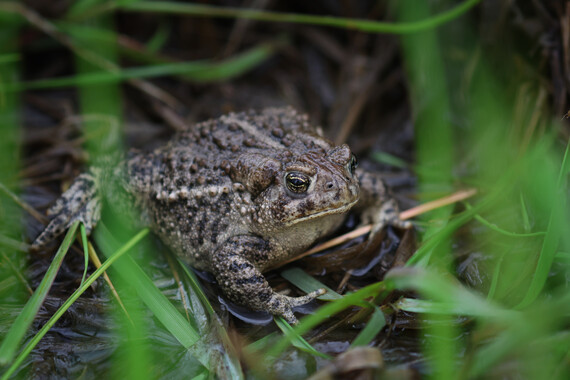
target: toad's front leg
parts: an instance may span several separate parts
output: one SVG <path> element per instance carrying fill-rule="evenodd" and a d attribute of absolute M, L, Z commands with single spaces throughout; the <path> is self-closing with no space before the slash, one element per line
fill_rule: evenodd
<path fill-rule="evenodd" d="M 33 250 L 37 250 L 66 231 L 74 222 L 79 221 L 83 223 L 88 235 L 100 219 L 102 202 L 100 194 L 99 183 L 100 170 L 93 169 L 90 173 L 85 173 L 76 178 L 68 190 L 63 193 L 62 195 L 48 211 L 48 215 L 51 216 L 51 221 L 42 233 L 36 238 L 31 247 Z"/>
<path fill-rule="evenodd" d="M 413 224 L 409 221 L 404 221 L 400 219 L 399 210 L 397 203 L 384 184 L 379 174 L 358 170 L 357 172 L 361 190 L 360 200 L 357 206 L 361 211 L 361 219 L 363 224 L 372 224 L 371 236 L 377 234 L 381 229 L 387 225 L 391 225 L 398 228 L 411 228 Z"/>
<path fill-rule="evenodd" d="M 293 313 L 293 307 L 306 304 L 326 292 L 323 288 L 300 297 L 290 297 L 276 293 L 270 286 L 256 265 L 266 261 L 271 253 L 271 247 L 265 240 L 254 236 L 242 235 L 230 238 L 215 252 L 212 258 L 212 265 L 211 270 L 223 291 L 232 301 L 258 311 L 266 311 L 274 315 L 283 316 L 289 323 L 294 324 L 298 322 Z"/>

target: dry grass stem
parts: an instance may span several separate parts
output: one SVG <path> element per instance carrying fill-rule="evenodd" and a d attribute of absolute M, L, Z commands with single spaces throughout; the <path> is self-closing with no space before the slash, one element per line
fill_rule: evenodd
<path fill-rule="evenodd" d="M 109 277 L 106 271 L 103 275 L 106 281 L 110 288 L 110 289 L 118 303 L 125 313 L 128 320 L 133 324 L 128 312 L 123 304 L 119 295 Z M 91 261 L 97 269 L 101 267 L 102 264 L 94 248 L 90 242 L 87 242 L 88 248 L 89 257 Z"/>

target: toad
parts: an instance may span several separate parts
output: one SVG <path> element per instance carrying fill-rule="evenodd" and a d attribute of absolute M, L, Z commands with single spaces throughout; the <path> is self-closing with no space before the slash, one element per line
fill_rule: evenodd
<path fill-rule="evenodd" d="M 139 211 L 142 219 L 181 260 L 200 270 L 211 272 L 226 296 L 238 304 L 284 317 L 289 323 L 297 323 L 292 308 L 308 303 L 325 292 L 321 289 L 300 297 L 291 297 L 274 292 L 262 274 L 268 267 L 301 253 L 341 225 L 348 211 L 355 207 L 360 210 L 362 223 L 373 223 L 373 234 L 387 224 L 407 228 L 411 223 L 399 220 L 397 204 L 388 194 L 380 176 L 356 168 L 356 159 L 347 145 L 336 146 L 322 135 L 322 131 L 309 123 L 308 117 L 290 108 L 271 108 L 256 112 L 231 113 L 196 125 L 175 135 L 167 144 L 151 152 L 131 151 L 119 166 L 111 168 L 95 168 L 79 176 L 48 211 L 52 220 L 32 245 L 38 248 L 62 233 L 75 221 L 81 221 L 89 233 L 100 219 L 102 199 L 106 198 L 110 204 L 123 208 L 126 201 Z"/>

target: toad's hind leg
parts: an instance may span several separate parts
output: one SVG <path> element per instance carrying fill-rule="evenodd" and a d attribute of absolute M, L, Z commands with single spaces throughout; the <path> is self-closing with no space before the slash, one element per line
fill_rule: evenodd
<path fill-rule="evenodd" d="M 47 214 L 52 217 L 50 222 L 43 232 L 36 239 L 30 248 L 37 250 L 67 230 L 75 221 L 79 221 L 84 224 L 88 235 L 100 219 L 101 211 L 101 200 L 98 189 L 97 173 L 85 173 L 76 178 L 68 190 L 64 192 L 52 207 L 48 210 Z"/>
<path fill-rule="evenodd" d="M 223 291 L 231 300 L 254 310 L 264 311 L 284 317 L 289 323 L 294 324 L 298 322 L 293 313 L 293 308 L 310 302 L 326 292 L 323 288 L 300 297 L 290 297 L 276 293 L 269 285 L 266 279 L 254 264 L 252 259 L 267 255 L 269 250 L 267 243 L 260 238 L 251 236 L 236 236 L 225 242 L 212 257 L 212 271 Z"/>

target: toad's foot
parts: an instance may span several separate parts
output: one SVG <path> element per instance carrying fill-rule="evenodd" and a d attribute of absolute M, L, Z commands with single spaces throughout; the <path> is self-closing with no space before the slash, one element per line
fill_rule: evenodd
<path fill-rule="evenodd" d="M 396 201 L 393 199 L 387 199 L 379 208 L 375 207 L 371 207 L 362 214 L 362 220 L 363 224 L 372 224 L 371 236 L 373 237 L 382 230 L 385 226 L 390 225 L 398 228 L 407 229 L 413 226 L 410 221 L 405 221 L 400 219 L 398 207 Z"/>
<path fill-rule="evenodd" d="M 311 292 L 304 296 L 296 297 L 291 297 L 275 293 L 272 294 L 271 298 L 267 304 L 267 311 L 274 315 L 282 316 L 288 323 L 294 325 L 298 324 L 298 320 L 294 315 L 292 309 L 297 306 L 301 306 L 310 302 L 327 292 L 323 287 L 315 291 Z"/>
<path fill-rule="evenodd" d="M 79 176 L 48 211 L 47 214 L 53 218 L 45 229 L 36 239 L 31 246 L 31 250 L 37 250 L 67 230 L 75 221 L 79 221 L 83 223 L 88 235 L 100 219 L 101 211 L 101 200 L 97 190 L 97 181 L 96 174 L 88 173 Z"/>
<path fill-rule="evenodd" d="M 357 170 L 361 189 L 360 201 L 357 207 L 360 211 L 361 215 L 361 222 L 363 225 L 372 224 L 371 237 L 377 234 L 387 225 L 407 229 L 412 227 L 412 223 L 408 221 L 404 221 L 400 219 L 398 206 L 396 202 L 385 185 L 380 174 L 367 172 L 362 170 Z"/>
<path fill-rule="evenodd" d="M 221 246 L 214 254 L 212 258 L 212 271 L 223 291 L 232 301 L 258 311 L 266 311 L 274 315 L 281 316 L 293 325 L 299 322 L 293 313 L 293 308 L 310 302 L 326 292 L 324 289 L 319 289 L 301 297 L 291 297 L 276 293 L 271 287 L 260 271 L 255 265 L 256 259 L 263 263 L 271 253 L 275 253 L 276 247 L 272 247 L 264 240 L 256 236 L 241 235 L 232 237 Z"/>

